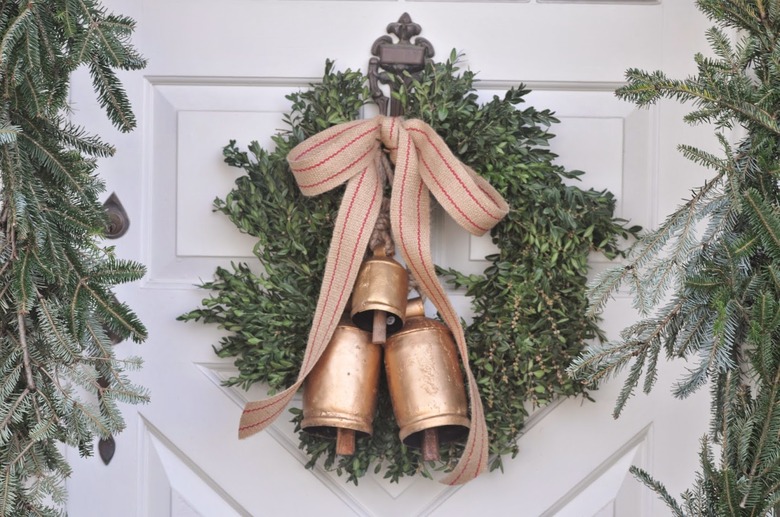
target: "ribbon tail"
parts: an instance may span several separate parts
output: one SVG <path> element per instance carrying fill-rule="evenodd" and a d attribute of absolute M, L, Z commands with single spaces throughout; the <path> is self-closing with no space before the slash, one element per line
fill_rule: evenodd
<path fill-rule="evenodd" d="M 459 351 L 464 362 L 464 368 L 467 375 L 468 391 L 471 404 L 471 425 L 463 454 L 454 468 L 448 475 L 441 479 L 441 483 L 449 485 L 465 484 L 487 470 L 487 463 L 489 455 L 489 447 L 488 432 L 481 397 L 477 388 L 476 380 L 468 363 L 468 355 L 465 342 L 465 335 L 459 338 L 455 336 Z"/>
<path fill-rule="evenodd" d="M 261 401 L 251 402 L 246 404 L 241 416 L 239 424 L 239 440 L 251 436 L 264 429 L 274 421 L 282 412 L 287 405 L 291 400 L 300 386 L 300 381 L 293 385 L 282 392 L 270 398 Z"/>
<path fill-rule="evenodd" d="M 471 423 L 465 451 L 452 472 L 441 482 L 448 484 L 462 484 L 476 477 L 487 468 L 488 450 L 487 428 L 482 404 L 473 374 L 470 369 L 464 334 L 458 317 L 436 275 L 430 248 L 430 193 L 418 171 L 417 151 L 407 133 L 402 131 L 399 141 L 391 207 L 391 225 L 402 256 L 419 284 L 420 289 L 434 304 L 453 333 L 467 376 L 471 406 Z"/>
<path fill-rule="evenodd" d="M 372 162 L 361 172 L 352 177 L 347 184 L 335 224 L 317 306 L 303 358 L 302 366 L 295 384 L 278 394 L 265 400 L 247 403 L 242 414 L 239 427 L 239 438 L 248 437 L 266 428 L 280 415 L 322 355 L 332 336 L 348 301 L 375 223 L 378 216 L 382 197 L 382 182 Z"/>
<path fill-rule="evenodd" d="M 440 136 L 428 125 L 418 119 L 407 122 L 409 132 L 419 153 L 419 174 L 438 202 L 459 225 L 474 235 L 482 235 L 495 226 L 509 211 L 509 206 L 497 190 L 472 169 L 457 159 Z"/>

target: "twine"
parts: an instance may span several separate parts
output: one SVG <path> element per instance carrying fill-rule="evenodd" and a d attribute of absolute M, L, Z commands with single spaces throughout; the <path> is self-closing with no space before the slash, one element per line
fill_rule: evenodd
<path fill-rule="evenodd" d="M 422 121 L 378 116 L 373 119 L 356 121 L 337 125 L 310 138 L 295 147 L 287 156 L 290 167 L 303 194 L 309 196 L 321 194 L 347 182 L 346 188 L 335 224 L 319 297 L 300 372 L 295 383 L 283 392 L 262 401 L 248 403 L 243 411 L 239 428 L 239 438 L 250 436 L 270 425 L 283 411 L 325 350 L 344 310 L 356 279 L 359 266 L 380 213 L 384 182 L 392 177 L 392 193 L 389 210 L 392 237 L 417 284 L 418 290 L 432 302 L 453 334 L 466 373 L 471 409 L 470 429 L 464 452 L 452 471 L 441 482 L 447 484 L 462 484 L 476 477 L 487 469 L 488 453 L 487 427 L 476 381 L 470 368 L 464 332 L 459 319 L 436 276 L 430 249 L 430 192 L 456 222 L 472 234 L 482 235 L 505 216 L 509 208 L 498 192 L 470 168 L 458 161 L 435 131 Z M 390 160 L 395 163 L 394 174 L 382 165 L 383 147 L 390 153 Z"/>

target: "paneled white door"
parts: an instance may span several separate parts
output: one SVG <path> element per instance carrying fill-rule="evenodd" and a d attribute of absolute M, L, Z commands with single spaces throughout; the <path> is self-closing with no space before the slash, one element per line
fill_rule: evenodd
<path fill-rule="evenodd" d="M 110 9 L 134 17 L 139 24 L 134 40 L 150 62 L 144 71 L 123 76 L 139 120 L 139 130 L 124 136 L 113 131 L 94 101 L 85 75 L 76 76 L 72 95 L 75 119 L 117 145 L 117 156 L 101 163 L 101 173 L 132 219 L 129 232 L 115 242 L 119 255 L 144 262 L 150 270 L 142 282 L 118 290 L 118 296 L 136 309 L 150 330 L 146 344 L 120 344 L 119 354 L 143 356 L 146 365 L 132 378 L 152 391 L 150 405 L 123 408 L 129 428 L 117 438 L 116 455 L 107 467 L 97 457 L 84 459 L 69 453 L 75 472 L 68 482 L 70 515 L 74 517 L 284 515 L 464 516 L 490 514 L 506 515 L 631 516 L 666 515 L 666 509 L 626 474 L 631 463 L 650 469 L 675 493 L 692 483 L 699 438 L 706 428 L 706 393 L 682 402 L 672 400 L 668 388 L 682 367 L 666 367 L 654 395 L 636 397 L 619 420 L 610 418 L 618 384 L 610 384 L 594 394 L 598 403 L 568 400 L 535 414 L 520 442 L 520 456 L 505 462 L 505 472 L 489 473 L 462 487 L 447 487 L 421 478 L 390 484 L 369 475 L 357 488 L 322 470 L 308 471 L 285 417 L 268 431 L 238 442 L 237 425 L 243 403 L 260 395 L 223 388 L 219 381 L 231 375 L 232 364 L 218 359 L 211 350 L 219 335 L 216 329 L 176 321 L 177 316 L 198 306 L 205 293 L 193 286 L 210 278 L 216 266 L 235 260 L 252 261 L 252 244 L 222 216 L 211 212 L 212 200 L 229 192 L 236 172 L 221 162 L 221 149 L 229 140 L 269 142 L 288 106 L 283 96 L 322 74 L 326 57 L 336 59 L 338 68 L 366 68 L 372 42 L 406 10 L 443 57 L 453 48 L 465 51 L 486 95 L 523 81 L 535 91 L 528 99 L 538 107 L 554 109 L 562 121 L 552 145 L 565 166 L 587 170 L 586 185 L 613 190 L 620 199 L 619 215 L 646 226 L 655 224 L 703 175 L 677 156 L 674 146 L 680 142 L 698 143 L 700 134 L 680 126 L 681 108 L 669 105 L 642 111 L 613 97 L 627 67 L 660 68 L 679 76 L 689 73 L 692 53 L 704 47 L 703 32 L 707 25 L 690 0 L 521 0 L 504 2 L 245 0 L 103 0 Z M 485 243 L 445 227 L 448 237 L 435 243 L 438 262 L 480 272 Z M 605 325 L 613 335 L 634 318 L 625 297 L 608 306 Z"/>

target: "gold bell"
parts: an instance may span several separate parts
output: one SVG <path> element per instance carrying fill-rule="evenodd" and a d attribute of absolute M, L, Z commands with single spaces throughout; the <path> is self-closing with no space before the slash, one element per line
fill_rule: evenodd
<path fill-rule="evenodd" d="M 356 432 L 370 435 L 373 430 L 372 423 L 376 410 L 382 355 L 381 346 L 371 343 L 369 332 L 356 328 L 348 318 L 343 317 L 323 354 L 305 380 L 303 395 L 303 417 L 301 428 L 310 433 L 329 438 L 337 437 L 336 453 L 342 455 L 354 455 Z"/>
<path fill-rule="evenodd" d="M 455 345 L 448 328 L 439 322 L 425 317 L 422 299 L 409 300 L 404 328 L 389 338 L 385 346 L 385 366 L 389 390 L 396 419 L 400 427 L 400 438 L 407 445 L 422 448 L 425 461 L 439 460 L 439 443 L 460 440 L 467 434 L 470 422 L 466 394 Z"/>
<path fill-rule="evenodd" d="M 396 332 L 402 328 L 406 310 L 408 291 L 408 274 L 405 268 L 395 260 L 386 256 L 383 248 L 376 248 L 373 256 L 363 263 L 357 277 L 353 291 L 351 315 L 354 323 L 361 329 L 372 331 L 372 343 L 384 344 L 387 335 Z"/>

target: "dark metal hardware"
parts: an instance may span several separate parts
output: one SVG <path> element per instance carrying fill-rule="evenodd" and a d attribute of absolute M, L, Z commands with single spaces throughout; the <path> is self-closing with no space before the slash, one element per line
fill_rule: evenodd
<path fill-rule="evenodd" d="M 104 464 L 108 465 L 114 456 L 116 449 L 116 443 L 113 436 L 110 435 L 106 438 L 101 438 L 98 442 L 98 449 L 99 455 Z M 98 377 L 98 384 L 101 389 L 106 389 L 109 385 L 108 381 L 104 376 Z"/>
<path fill-rule="evenodd" d="M 389 99 L 381 90 L 379 83 L 392 86 L 392 80 L 388 73 L 392 74 L 402 80 L 406 86 L 410 85 L 413 79 L 417 77 L 434 55 L 433 45 L 427 39 L 417 36 L 422 32 L 419 24 L 413 23 L 409 14 L 405 12 L 397 22 L 391 23 L 386 28 L 387 34 L 393 34 L 400 40 L 394 44 L 392 36 L 385 35 L 377 39 L 372 46 L 371 52 L 374 57 L 370 58 L 368 70 L 369 86 L 372 97 L 379 108 L 381 114 L 397 116 L 402 114 L 402 108 L 399 102 L 391 96 Z"/>
<path fill-rule="evenodd" d="M 112 435 L 107 438 L 101 438 L 98 443 L 98 449 L 101 460 L 103 461 L 105 465 L 109 464 L 115 453 L 116 449 L 116 444 Z"/>
<path fill-rule="evenodd" d="M 130 223 L 129 217 L 115 193 L 112 193 L 104 203 L 103 206 L 107 216 L 106 237 L 110 239 L 116 239 L 123 236 L 128 230 Z"/>

